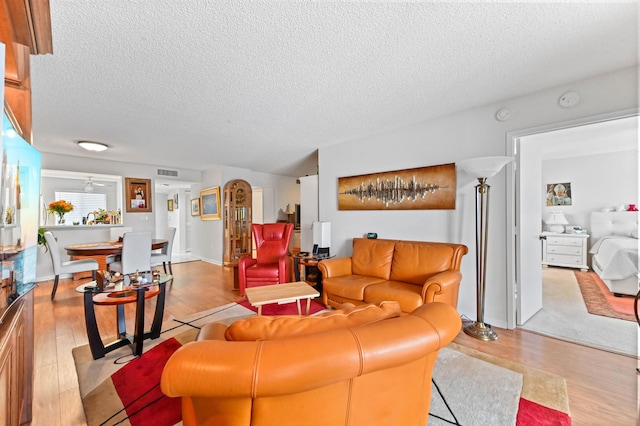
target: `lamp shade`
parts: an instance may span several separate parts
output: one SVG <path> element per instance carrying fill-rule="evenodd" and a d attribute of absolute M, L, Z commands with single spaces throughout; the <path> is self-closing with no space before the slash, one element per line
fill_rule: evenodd
<path fill-rule="evenodd" d="M 549 217 L 545 222 L 546 225 L 548 225 L 548 230 L 552 232 L 559 233 L 563 233 L 565 230 L 564 225 L 568 225 L 569 223 L 565 216 L 563 212 L 552 212 Z"/>
<path fill-rule="evenodd" d="M 292 205 L 288 204 L 287 205 L 285 212 L 287 215 L 291 215 L 295 214 L 295 212 L 291 206 Z"/>
<path fill-rule="evenodd" d="M 493 157 L 483 157 L 468 159 L 455 163 L 468 174 L 476 178 L 489 178 L 495 175 L 507 164 L 513 161 L 514 157 L 504 156 L 497 156 Z"/>

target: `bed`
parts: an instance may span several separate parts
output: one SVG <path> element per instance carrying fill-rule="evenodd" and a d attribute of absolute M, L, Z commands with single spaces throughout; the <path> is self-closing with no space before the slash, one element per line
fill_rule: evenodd
<path fill-rule="evenodd" d="M 590 235 L 591 245 L 590 249 L 592 269 L 596 272 L 612 293 L 617 296 L 624 295 L 637 295 L 638 289 L 638 212 L 620 211 L 622 212 L 592 212 L 590 218 Z"/>

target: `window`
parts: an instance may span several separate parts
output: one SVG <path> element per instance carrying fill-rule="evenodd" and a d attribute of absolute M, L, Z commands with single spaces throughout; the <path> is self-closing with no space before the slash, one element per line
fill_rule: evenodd
<path fill-rule="evenodd" d="M 63 192 L 55 191 L 55 200 L 57 201 L 62 199 L 70 203 L 74 206 L 73 210 L 65 215 L 66 223 L 69 224 L 76 222 L 82 223 L 82 218 L 87 216 L 89 212 L 97 211 L 99 209 L 107 210 L 107 198 L 106 194 L 78 192 Z"/>

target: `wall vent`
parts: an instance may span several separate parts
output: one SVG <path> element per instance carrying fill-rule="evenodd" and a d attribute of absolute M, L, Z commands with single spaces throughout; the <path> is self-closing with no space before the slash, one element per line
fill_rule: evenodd
<path fill-rule="evenodd" d="M 165 176 L 178 177 L 178 171 L 173 170 L 161 169 L 157 169 L 157 175 L 160 176 Z"/>

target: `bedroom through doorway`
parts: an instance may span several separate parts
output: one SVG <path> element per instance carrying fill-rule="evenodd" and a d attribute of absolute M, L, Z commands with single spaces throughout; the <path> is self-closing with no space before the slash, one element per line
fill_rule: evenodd
<path fill-rule="evenodd" d="M 549 302 L 542 283 L 547 280 L 542 271 L 540 234 L 546 230 L 544 221 L 552 211 L 561 210 L 571 226 L 580 226 L 588 231 L 591 212 L 606 209 L 617 209 L 638 201 L 638 110 L 633 110 L 602 117 L 584 119 L 579 122 L 559 124 L 541 129 L 530 129 L 508 134 L 510 154 L 516 156 L 517 170 L 508 180 L 508 193 L 512 194 L 510 203 L 514 208 L 510 220 L 512 232 L 509 250 L 514 255 L 510 262 L 510 291 L 513 297 L 510 312 L 509 327 L 519 327 L 544 334 L 550 334 L 539 325 L 535 317 L 554 310 L 554 304 Z M 545 185 L 556 181 L 572 183 L 572 204 L 563 206 L 546 206 Z M 585 330 L 573 335 L 558 336 L 565 340 L 578 342 L 580 335 L 589 332 Z M 637 348 L 637 327 L 635 323 L 633 343 Z M 592 246 L 589 240 L 587 250 Z"/>

